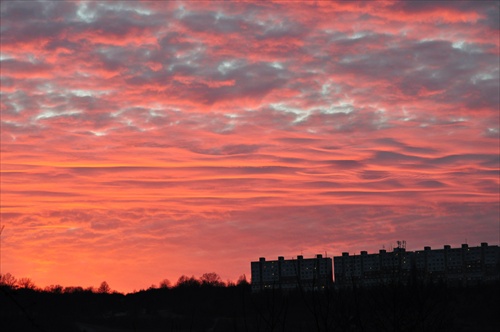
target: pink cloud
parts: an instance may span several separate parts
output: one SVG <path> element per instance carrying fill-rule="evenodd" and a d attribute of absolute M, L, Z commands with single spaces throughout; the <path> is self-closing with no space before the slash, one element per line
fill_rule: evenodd
<path fill-rule="evenodd" d="M 382 5 L 371 2 L 261 3 L 90 2 L 32 3 L 36 10 L 22 2 L 2 3 L 1 106 L 1 158 L 2 248 L 2 269 L 18 276 L 29 276 L 40 284 L 88 285 L 107 280 L 113 288 L 123 291 L 144 288 L 162 279 L 215 271 L 230 280 L 249 272 L 249 261 L 264 256 L 351 252 L 376 250 L 404 238 L 413 249 L 450 244 L 497 241 L 498 214 L 499 128 L 498 7 L 489 2 L 386 2 Z"/>

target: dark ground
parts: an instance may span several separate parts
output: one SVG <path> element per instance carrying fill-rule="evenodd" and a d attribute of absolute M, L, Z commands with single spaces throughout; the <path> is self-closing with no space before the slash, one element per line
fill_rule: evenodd
<path fill-rule="evenodd" d="M 369 289 L 333 290 L 318 292 L 305 292 L 299 290 L 292 292 L 271 291 L 252 295 L 248 284 L 227 287 L 191 285 L 171 288 L 151 289 L 131 294 L 102 294 L 80 289 L 71 292 L 57 291 L 51 292 L 28 289 L 16 289 L 0 286 L 0 331 L 95 332 L 138 331 L 142 332 L 207 331 L 291 331 L 449 331 L 500 331 L 500 283 L 454 288 L 441 284 L 387 285 Z"/>

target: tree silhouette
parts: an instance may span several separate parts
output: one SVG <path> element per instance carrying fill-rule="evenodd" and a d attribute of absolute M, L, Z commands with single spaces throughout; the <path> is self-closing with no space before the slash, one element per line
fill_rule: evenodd
<path fill-rule="evenodd" d="M 22 278 L 20 278 L 17 283 L 20 288 L 25 289 L 36 289 L 36 285 L 35 284 L 30 278 L 24 277 Z"/>
<path fill-rule="evenodd" d="M 80 293 L 84 292 L 84 289 L 82 287 L 78 286 L 68 286 L 63 288 L 63 293 L 68 294 L 76 293 Z"/>
<path fill-rule="evenodd" d="M 100 285 L 98 289 L 97 290 L 98 293 L 107 294 L 111 292 L 111 288 L 110 287 L 106 281 L 103 281 Z"/>
<path fill-rule="evenodd" d="M 44 291 L 47 292 L 52 293 L 59 294 L 63 293 L 64 287 L 60 285 L 51 285 L 46 287 L 45 286 Z"/>
<path fill-rule="evenodd" d="M 7 273 L 5 274 L 0 276 L 0 285 L 6 286 L 11 288 L 15 288 L 16 284 L 17 284 L 17 280 L 14 276 L 9 273 Z"/>
<path fill-rule="evenodd" d="M 243 274 L 235 286 L 224 283 L 223 287 L 203 286 L 222 282 L 217 274 L 208 273 L 200 278 L 182 276 L 176 286 L 164 289 L 152 288 L 125 295 L 113 292 L 105 281 L 95 288 L 51 286 L 33 291 L 21 287 L 32 285 L 21 277 L 21 283 L 15 282 L 12 288 L 5 286 L 0 287 L 0 331 L 42 331 L 61 332 L 87 330 L 110 331 L 132 330 L 149 331 L 191 331 L 248 332 L 252 331 L 271 332 L 302 332 L 306 331 L 325 332 L 397 331 L 420 332 L 446 331 L 463 332 L 472 330 L 498 331 L 500 326 L 497 312 L 500 283 L 448 287 L 444 284 L 417 282 L 393 282 L 371 287 L 365 287 L 281 290 L 276 287 L 253 293 Z M 12 284 L 13 277 L 1 276 Z"/>
<path fill-rule="evenodd" d="M 242 275 L 238 278 L 236 285 L 237 284 L 239 286 L 249 286 L 250 284 L 247 279 L 246 275 L 244 274 Z"/>
<path fill-rule="evenodd" d="M 195 278 L 194 276 L 190 277 L 186 276 L 187 275 L 182 275 L 178 280 L 176 284 L 176 287 L 196 287 L 200 286 L 200 281 Z"/>
<path fill-rule="evenodd" d="M 171 287 L 171 283 L 169 279 L 163 279 L 159 284 L 159 288 L 166 289 L 170 288 Z"/>
<path fill-rule="evenodd" d="M 221 278 L 218 274 L 214 272 L 209 272 L 211 273 L 204 273 L 200 278 L 200 279 L 202 286 L 204 286 L 223 287 L 224 283 Z"/>

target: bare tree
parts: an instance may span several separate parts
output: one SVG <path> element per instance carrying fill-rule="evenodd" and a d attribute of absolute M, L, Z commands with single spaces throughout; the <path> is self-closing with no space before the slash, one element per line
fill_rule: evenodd
<path fill-rule="evenodd" d="M 44 290 L 46 292 L 54 293 L 55 294 L 59 294 L 63 293 L 64 287 L 60 285 L 52 285 L 45 287 Z"/>
<path fill-rule="evenodd" d="M 6 286 L 11 288 L 15 288 L 17 283 L 17 279 L 12 275 L 10 273 L 6 273 L 6 274 L 0 276 L 0 285 Z"/>
<path fill-rule="evenodd" d="M 202 285 L 207 286 L 211 286 L 220 287 L 224 286 L 224 283 L 221 278 L 218 274 L 214 272 L 209 272 L 211 273 L 204 273 L 200 278 Z"/>
<path fill-rule="evenodd" d="M 111 288 L 110 287 L 106 281 L 103 281 L 100 285 L 96 292 L 100 293 L 107 294 L 111 292 Z"/>
<path fill-rule="evenodd" d="M 236 285 L 237 284 L 239 286 L 247 286 L 251 284 L 249 283 L 245 274 L 244 274 L 242 275 L 238 278 Z"/>
<path fill-rule="evenodd" d="M 35 284 L 30 278 L 24 277 L 22 278 L 20 278 L 17 283 L 20 288 L 25 289 L 36 289 L 36 285 Z"/>
<path fill-rule="evenodd" d="M 80 293 L 84 291 L 84 289 L 82 287 L 78 286 L 68 286 L 63 288 L 63 293 L 69 294 L 76 293 Z"/>
<path fill-rule="evenodd" d="M 182 275 L 178 280 L 176 284 L 176 287 L 195 287 L 200 286 L 200 281 L 195 278 L 194 276 L 190 277 L 186 276 L 187 275 Z"/>
<path fill-rule="evenodd" d="M 256 296 L 252 298 L 253 309 L 258 313 L 256 323 L 259 327 L 260 323 L 264 323 L 264 330 L 271 332 L 281 330 L 286 332 L 286 325 L 288 312 L 290 305 L 289 296 L 281 290 L 276 287 L 271 287 L 273 288 L 261 292 Z"/>
<path fill-rule="evenodd" d="M 163 279 L 159 284 L 159 288 L 166 289 L 171 287 L 171 283 L 169 279 Z"/>

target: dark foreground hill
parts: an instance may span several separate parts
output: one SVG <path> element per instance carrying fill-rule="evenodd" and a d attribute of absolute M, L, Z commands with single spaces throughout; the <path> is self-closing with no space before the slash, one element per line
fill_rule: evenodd
<path fill-rule="evenodd" d="M 368 331 L 500 331 L 500 284 L 453 288 L 440 284 L 386 285 L 375 288 L 342 290 L 334 289 L 318 292 L 305 292 L 298 290 L 291 292 L 270 291 L 252 294 L 247 283 L 236 286 L 215 286 L 185 285 L 181 287 L 153 289 L 125 295 L 121 294 L 97 293 L 88 290 L 76 289 L 70 292 L 18 289 L 2 286 L 0 293 L 0 331 L 95 332 L 138 331 L 142 332 L 233 331 L 253 332 L 258 331 Z"/>

